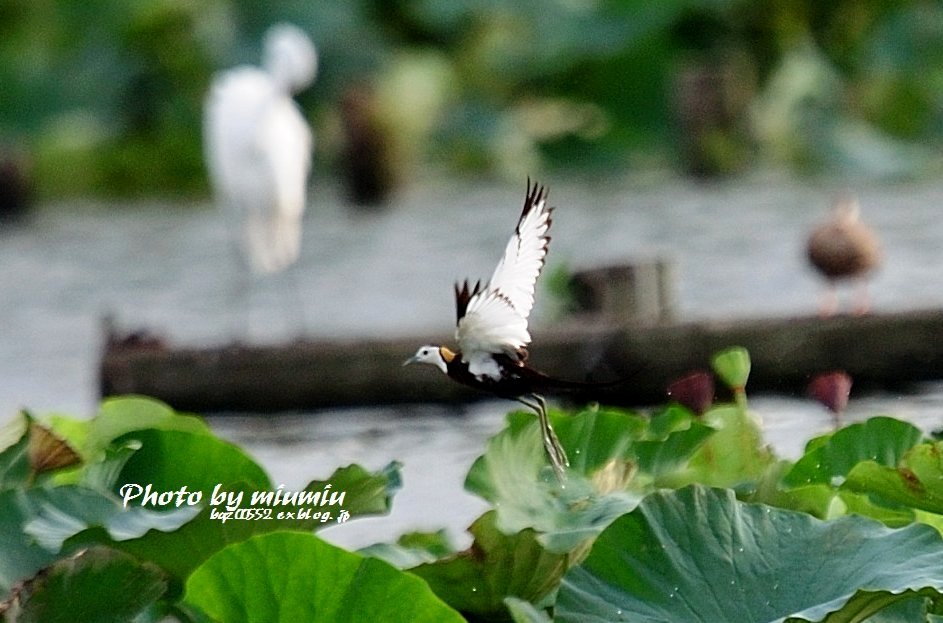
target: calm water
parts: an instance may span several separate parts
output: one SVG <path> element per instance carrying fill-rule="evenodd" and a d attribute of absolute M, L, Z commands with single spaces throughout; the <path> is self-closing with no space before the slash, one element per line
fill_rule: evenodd
<path fill-rule="evenodd" d="M 152 329 L 184 344 L 217 343 L 238 337 L 255 341 L 282 340 L 298 335 L 341 336 L 446 333 L 454 316 L 451 285 L 458 277 L 488 277 L 507 240 L 523 196 L 523 187 L 442 183 L 429 183 L 404 192 L 390 211 L 357 215 L 342 208 L 332 188 L 316 192 L 306 220 L 303 258 L 292 271 L 267 279 L 247 278 L 232 248 L 224 219 L 208 205 L 148 204 L 125 206 L 78 204 L 44 206 L 29 222 L 0 230 L 0 320 L 3 326 L 0 361 L 0 421 L 24 405 L 40 412 L 92 413 L 95 408 L 101 319 L 108 312 L 124 327 Z M 685 318 L 773 316 L 814 313 L 821 285 L 805 266 L 801 248 L 809 225 L 821 217 L 840 185 L 810 185 L 760 179 L 731 185 L 641 185 L 624 182 L 551 184 L 551 201 L 556 207 L 549 265 L 579 267 L 637 257 L 667 256 L 677 261 L 679 314 Z M 354 546 L 392 537 L 405 529 L 448 527 L 458 534 L 485 506 L 461 490 L 462 477 L 489 437 L 500 429 L 509 403 L 487 402 L 468 407 L 463 418 L 426 406 L 337 410 L 313 415 L 213 418 L 211 423 L 223 436 L 243 444 L 268 468 L 275 481 L 294 488 L 352 461 L 377 469 L 394 458 L 404 463 L 404 486 L 389 517 L 357 522 L 334 529 L 329 538 Z M 874 308 L 883 311 L 943 306 L 943 185 L 857 187 L 865 216 L 883 236 L 887 260 L 872 286 Z M 776 397 L 754 397 L 753 406 L 763 416 L 771 442 L 786 456 L 794 456 L 811 433 L 826 428 L 827 419 L 815 404 Z M 853 401 L 848 418 L 859 419 L 881 412 L 910 419 L 927 428 L 943 426 L 943 384 L 928 384 L 918 396 L 865 396 Z M 546 292 L 539 292 L 534 323 L 552 322 L 554 302 Z M 356 353 L 351 353 L 351 370 L 356 371 Z"/>

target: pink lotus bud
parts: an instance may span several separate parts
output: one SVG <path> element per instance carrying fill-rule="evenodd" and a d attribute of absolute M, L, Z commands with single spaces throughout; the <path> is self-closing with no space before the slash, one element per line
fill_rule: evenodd
<path fill-rule="evenodd" d="M 699 415 L 703 414 L 712 404 L 715 390 L 713 377 L 708 371 L 698 370 L 678 379 L 669 384 L 667 391 L 669 397 Z"/>
<path fill-rule="evenodd" d="M 808 394 L 814 398 L 835 414 L 841 414 L 847 406 L 852 385 L 852 378 L 843 371 L 838 370 L 817 374 L 808 385 Z"/>

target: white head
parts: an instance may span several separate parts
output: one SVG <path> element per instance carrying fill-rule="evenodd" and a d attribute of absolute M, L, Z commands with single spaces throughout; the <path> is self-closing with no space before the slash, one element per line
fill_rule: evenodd
<path fill-rule="evenodd" d="M 443 373 L 447 373 L 447 363 L 453 359 L 455 354 L 447 348 L 443 346 L 429 345 L 424 345 L 418 349 L 415 355 L 402 364 L 407 365 L 415 363 L 422 363 L 437 366 Z"/>
<path fill-rule="evenodd" d="M 263 61 L 264 68 L 282 88 L 289 92 L 294 93 L 304 89 L 314 80 L 317 70 L 317 52 L 309 37 L 299 28 L 289 23 L 279 23 L 269 28 L 265 35 Z"/>

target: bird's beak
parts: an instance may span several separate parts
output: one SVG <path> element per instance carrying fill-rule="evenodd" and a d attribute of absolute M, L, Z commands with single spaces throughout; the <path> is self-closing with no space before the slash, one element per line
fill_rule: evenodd
<path fill-rule="evenodd" d="M 411 364 L 415 363 L 419 360 L 417 356 L 413 356 L 405 361 L 402 365 L 404 367 Z"/>

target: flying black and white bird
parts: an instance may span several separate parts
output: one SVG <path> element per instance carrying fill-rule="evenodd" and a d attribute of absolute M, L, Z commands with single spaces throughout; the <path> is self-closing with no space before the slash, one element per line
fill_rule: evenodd
<path fill-rule="evenodd" d="M 544 264 L 550 238 L 548 232 L 551 225 L 551 208 L 547 203 L 547 192 L 543 186 L 528 181 L 527 194 L 518 224 L 489 282 L 483 285 L 479 281 L 472 287 L 467 280 L 461 285 L 455 284 L 457 319 L 455 338 L 458 344 L 457 351 L 441 345 L 423 345 L 404 365 L 419 363 L 434 365 L 455 381 L 523 404 L 536 412 L 542 432 L 544 446 L 555 473 L 562 480 L 568 459 L 548 419 L 546 403 L 541 394 L 551 391 L 583 389 L 600 385 L 554 379 L 526 365 L 527 347 L 531 340 L 527 320 L 534 304 L 536 281 Z"/>

